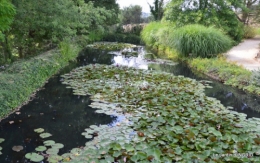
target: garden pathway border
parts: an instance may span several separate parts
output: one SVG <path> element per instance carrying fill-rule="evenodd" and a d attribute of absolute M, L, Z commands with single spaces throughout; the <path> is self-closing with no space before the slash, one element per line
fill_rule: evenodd
<path fill-rule="evenodd" d="M 241 65 L 245 68 L 249 70 L 256 70 L 260 69 L 260 36 L 258 36 L 252 39 L 247 39 L 242 42 L 228 51 L 225 55 L 227 59 L 227 61 L 235 62 L 239 65 Z"/>

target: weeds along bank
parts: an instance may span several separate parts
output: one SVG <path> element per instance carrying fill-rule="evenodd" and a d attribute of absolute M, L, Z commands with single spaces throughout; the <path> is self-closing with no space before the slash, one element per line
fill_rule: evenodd
<path fill-rule="evenodd" d="M 205 74 L 226 84 L 260 95 L 260 87 L 259 83 L 260 77 L 260 72 L 252 72 L 243 68 L 242 66 L 239 66 L 234 63 L 227 62 L 225 58 L 219 54 L 226 52 L 231 47 L 236 43 L 232 40 L 221 31 L 217 29 L 210 27 L 209 28 L 199 25 L 190 25 L 179 28 L 174 28 L 175 25 L 170 23 L 153 22 L 147 25 L 144 29 L 141 34 L 142 39 L 146 45 L 150 47 L 158 53 L 160 57 L 168 58 L 168 59 L 185 61 L 191 68 Z M 248 37 L 248 33 L 246 31 L 244 36 Z"/>
<path fill-rule="evenodd" d="M 56 73 L 62 68 L 68 65 L 69 61 L 75 59 L 80 49 L 75 45 L 70 44 L 65 42 L 59 43 L 59 48 L 54 50 L 49 51 L 43 54 L 33 58 L 27 60 L 23 60 L 15 62 L 4 71 L 0 72 L 0 119 L 2 119 L 24 103 L 29 100 L 31 95 L 46 82 L 46 80 Z"/>

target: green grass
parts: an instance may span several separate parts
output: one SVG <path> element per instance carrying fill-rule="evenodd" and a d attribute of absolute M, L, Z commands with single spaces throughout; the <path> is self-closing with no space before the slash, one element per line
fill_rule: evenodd
<path fill-rule="evenodd" d="M 223 57 L 219 57 L 217 58 L 205 59 L 199 58 L 195 58 L 189 61 L 188 62 L 189 66 L 205 74 L 213 75 L 226 84 L 241 88 L 245 86 L 249 85 L 250 78 L 252 73 L 251 71 L 245 69 L 241 66 L 236 65 L 236 64 L 231 62 L 227 62 L 225 58 Z"/>
<path fill-rule="evenodd" d="M 260 95 L 260 88 L 258 84 L 259 81 L 254 78 L 252 78 L 254 73 L 253 72 L 246 69 L 241 66 L 240 66 L 233 62 L 229 62 L 223 57 L 217 57 L 219 58 L 204 59 L 200 58 L 196 58 L 192 60 L 188 61 L 188 64 L 191 68 L 214 78 L 223 82 L 223 83 L 255 94 Z M 255 73 L 259 73 L 260 72 L 255 72 Z"/>
<path fill-rule="evenodd" d="M 53 50 L 36 57 L 26 60 L 22 60 L 15 62 L 11 65 L 4 71 L 0 73 L 0 119 L 3 118 L 9 114 L 15 109 L 20 106 L 25 102 L 28 101 L 31 95 L 46 82 L 46 80 L 56 73 L 62 68 L 68 64 L 70 60 L 75 59 L 78 54 L 79 50 L 77 47 L 64 42 L 60 44 L 59 50 Z"/>

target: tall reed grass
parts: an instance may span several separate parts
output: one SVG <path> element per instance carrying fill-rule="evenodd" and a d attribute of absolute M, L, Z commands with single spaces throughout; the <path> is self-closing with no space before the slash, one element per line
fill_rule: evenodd
<path fill-rule="evenodd" d="M 215 57 L 220 53 L 226 52 L 226 51 L 232 47 L 232 41 L 229 37 L 224 34 L 219 30 L 212 27 L 207 27 L 200 25 L 195 24 L 193 25 L 187 25 L 183 27 L 177 29 L 170 33 L 169 37 L 170 37 L 168 44 L 171 48 L 176 49 L 181 55 L 185 56 L 200 57 L 204 58 Z"/>

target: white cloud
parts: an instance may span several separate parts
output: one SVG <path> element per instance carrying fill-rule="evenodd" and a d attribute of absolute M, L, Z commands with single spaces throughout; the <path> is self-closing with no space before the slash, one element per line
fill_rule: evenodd
<path fill-rule="evenodd" d="M 122 9 L 125 7 L 127 7 L 131 5 L 138 5 L 142 7 L 142 11 L 148 13 L 150 13 L 150 9 L 148 3 L 151 5 L 153 5 L 154 0 L 117 0 L 117 2 L 120 6 L 121 10 Z"/>

